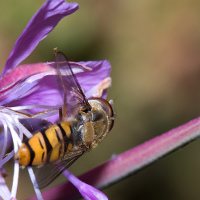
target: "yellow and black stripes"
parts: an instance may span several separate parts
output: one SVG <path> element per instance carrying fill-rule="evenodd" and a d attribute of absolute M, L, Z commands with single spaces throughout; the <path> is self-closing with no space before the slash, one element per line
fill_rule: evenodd
<path fill-rule="evenodd" d="M 25 143 L 30 153 L 30 162 L 26 164 L 28 165 L 32 165 L 33 160 L 35 156 L 35 153 L 27 141 L 26 143 Z"/>
<path fill-rule="evenodd" d="M 75 142 L 75 139 L 73 135 L 73 122 L 62 122 L 62 123 L 54 125 L 45 130 L 41 131 L 37 133 L 25 143 L 23 143 L 27 150 L 25 151 L 28 151 L 26 157 L 28 157 L 25 164 L 24 159 L 20 161 L 20 157 L 24 156 L 23 152 L 19 150 L 19 159 L 18 159 L 21 165 L 26 166 L 33 166 L 42 165 L 46 163 L 53 162 L 58 160 L 61 158 L 72 149 Z"/>
<path fill-rule="evenodd" d="M 73 126 L 68 126 L 67 128 L 65 123 L 61 123 L 59 124 L 58 125 L 59 129 L 60 128 L 62 135 L 63 139 L 62 137 L 63 145 L 64 147 L 63 152 L 65 152 L 65 155 L 71 148 L 70 149 L 69 144 L 74 144 L 75 142 L 75 140 L 73 138 L 71 133 L 73 132 L 72 127 Z"/>
<path fill-rule="evenodd" d="M 53 146 L 52 146 L 50 141 L 47 136 L 46 132 L 48 129 L 45 131 L 46 130 L 41 131 L 45 144 L 46 148 L 46 160 L 44 160 L 44 156 L 45 152 L 43 152 L 42 157 L 42 163 L 47 163 L 49 162 L 51 157 L 51 153 L 53 150 Z M 38 138 L 40 143 L 41 144 L 42 144 L 40 140 L 40 138 Z M 43 147 L 43 145 L 40 146 Z"/>

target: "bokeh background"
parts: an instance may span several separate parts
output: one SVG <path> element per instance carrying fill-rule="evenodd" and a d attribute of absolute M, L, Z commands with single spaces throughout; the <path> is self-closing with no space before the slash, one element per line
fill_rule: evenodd
<path fill-rule="evenodd" d="M 49 36 L 42 41 L 34 51 L 23 63 L 45 62 L 53 60 L 53 47 L 58 46 L 59 50 L 66 54 L 69 60 L 79 61 L 84 60 L 97 60 L 108 59 L 112 65 L 111 76 L 113 80 L 112 86 L 108 91 L 108 99 L 113 99 L 116 116 L 115 126 L 105 140 L 94 150 L 80 158 L 70 169 L 74 174 L 79 175 L 110 159 L 113 154 L 119 154 L 171 129 L 199 116 L 200 108 L 200 0 L 170 0 L 166 1 L 155 0 L 151 1 L 131 0 L 122 1 L 116 0 L 104 0 L 98 1 L 90 0 L 78 1 L 81 9 L 62 20 Z M 104 190 L 105 194 L 112 200 L 132 199 L 143 200 L 148 199 L 161 200 L 186 200 L 191 199 L 196 200 L 200 198 L 200 142 L 198 140 L 160 160 L 149 167 L 130 177 Z M 0 12 L 0 56 L 0 66 L 3 67 L 15 42 L 32 16 L 44 1 L 38 0 L 30 1 L 22 0 L 14 1 L 1 1 Z M 34 194 L 33 188 L 26 170 L 21 170 L 18 194 L 18 199 L 23 199 Z M 11 186 L 13 166 L 12 161 L 6 166 L 10 176 L 6 179 Z M 52 185 L 67 180 L 63 177 L 59 177 Z"/>

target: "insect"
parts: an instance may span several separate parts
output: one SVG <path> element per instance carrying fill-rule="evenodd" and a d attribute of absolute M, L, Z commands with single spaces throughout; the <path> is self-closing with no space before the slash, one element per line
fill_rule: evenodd
<path fill-rule="evenodd" d="M 63 107 L 60 111 L 60 122 L 38 132 L 31 138 L 22 144 L 15 155 L 15 159 L 20 163 L 20 165 L 25 167 L 30 166 L 41 166 L 45 165 L 49 167 L 47 171 L 45 166 L 38 169 L 38 175 L 36 175 L 38 188 L 42 188 L 48 185 L 66 169 L 70 166 L 81 156 L 98 145 L 112 128 L 114 123 L 114 113 L 111 105 L 105 99 L 99 98 L 93 98 L 87 99 L 82 90 L 79 83 L 70 66 L 62 53 L 57 53 L 57 50 L 55 50 L 56 61 L 54 66 L 57 70 L 58 76 L 60 81 L 63 94 Z M 68 76 L 62 76 L 61 71 L 64 67 Z"/>

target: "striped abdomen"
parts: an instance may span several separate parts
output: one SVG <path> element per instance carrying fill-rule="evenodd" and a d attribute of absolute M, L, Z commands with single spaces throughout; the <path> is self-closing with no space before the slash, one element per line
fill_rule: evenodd
<path fill-rule="evenodd" d="M 47 163 L 56 161 L 60 158 L 61 158 L 72 149 L 74 142 L 72 131 L 73 123 L 71 122 L 62 122 L 64 123 L 56 124 L 45 130 L 37 133 L 31 138 L 29 140 L 22 144 L 15 156 L 15 159 L 20 161 L 18 162 L 23 166 L 34 166 L 41 165 Z"/>

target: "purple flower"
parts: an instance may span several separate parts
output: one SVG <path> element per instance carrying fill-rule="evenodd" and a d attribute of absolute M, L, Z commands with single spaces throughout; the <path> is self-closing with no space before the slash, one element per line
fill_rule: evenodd
<path fill-rule="evenodd" d="M 78 5 L 75 3 L 68 3 L 63 0 L 47 0 L 32 18 L 16 42 L 12 51 L 7 61 L 0 78 L 0 121 L 4 129 L 3 134 L 0 134 L 0 145 L 1 149 L 0 154 L 0 184 L 1 182 L 0 196 L 4 199 L 16 198 L 18 184 L 19 170 L 19 165 L 16 161 L 14 164 L 14 172 L 12 188 L 10 192 L 6 185 L 4 178 L 4 170 L 3 165 L 14 156 L 21 144 L 24 135 L 29 138 L 33 136 L 22 123 L 21 120 L 26 117 L 18 112 L 23 112 L 32 115 L 39 110 L 52 109 L 60 107 L 62 104 L 62 97 L 56 85 L 56 70 L 52 67 L 53 63 L 40 63 L 17 66 L 19 64 L 26 58 L 27 58 L 41 40 L 45 38 L 53 29 L 62 18 L 74 12 L 78 9 Z M 97 61 L 81 62 L 77 63 L 73 62 L 69 62 L 70 65 L 87 97 L 98 96 L 106 97 L 106 89 L 111 85 L 111 78 L 108 77 L 111 69 L 109 62 L 105 60 L 101 61 Z M 88 196 L 90 196 L 89 186 L 81 182 L 77 179 L 75 179 L 74 185 L 77 186 L 81 193 L 87 196 L 87 191 L 89 191 Z M 46 114 L 44 113 L 38 116 L 39 120 L 45 118 L 54 122 L 58 119 L 58 112 L 56 111 Z M 4 158 L 3 158 L 6 153 L 6 146 L 13 143 L 14 149 Z M 35 176 L 31 167 L 28 167 L 28 172 L 33 183 L 35 180 Z M 39 189 L 34 186 L 35 191 L 38 199 L 42 199 L 42 197 Z M 99 191 L 94 189 L 96 195 L 104 195 Z M 66 76 L 65 72 L 61 70 L 62 75 Z"/>

